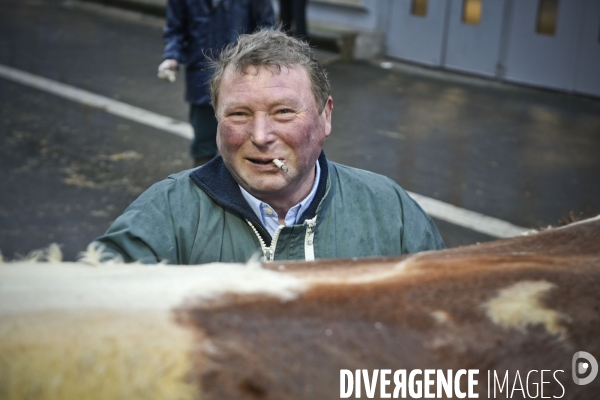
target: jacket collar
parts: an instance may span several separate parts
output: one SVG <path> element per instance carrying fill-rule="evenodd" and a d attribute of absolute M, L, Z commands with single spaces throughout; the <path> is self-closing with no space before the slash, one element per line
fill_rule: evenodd
<path fill-rule="evenodd" d="M 266 243 L 270 245 L 271 237 L 241 193 L 238 185 L 224 163 L 221 156 L 219 155 L 206 164 L 190 173 L 191 180 L 207 194 L 210 198 L 223 208 L 237 215 L 241 218 L 251 221 L 259 231 Z M 324 152 L 322 151 L 318 160 L 321 169 L 320 180 L 315 196 L 310 205 L 298 220 L 301 225 L 305 220 L 313 218 L 316 214 L 317 209 L 323 198 L 326 192 L 328 176 L 328 163 Z"/>

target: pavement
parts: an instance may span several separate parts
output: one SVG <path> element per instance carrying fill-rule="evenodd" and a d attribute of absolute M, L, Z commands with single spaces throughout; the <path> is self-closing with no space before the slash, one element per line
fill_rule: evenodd
<path fill-rule="evenodd" d="M 405 189 L 462 209 L 492 217 L 526 228 L 544 228 L 572 212 L 581 218 L 600 215 L 600 100 L 513 85 L 404 65 L 393 60 L 346 62 L 325 54 L 334 97 L 333 131 L 324 148 L 331 160 L 383 174 L 401 184 Z M 55 242 L 61 244 L 67 260 L 74 260 L 90 241 L 105 231 L 112 221 L 147 187 L 172 173 L 192 167 L 187 153 L 188 140 L 154 127 L 0 77 L 0 222 L 0 250 L 9 260 Z M 189 108 L 183 100 L 182 78 L 171 85 L 155 78 L 162 51 L 160 18 L 95 10 L 53 0 L 5 0 L 0 20 L 0 65 L 31 73 L 184 122 Z M 453 247 L 491 240 L 495 237 L 434 217 L 448 247 Z"/>

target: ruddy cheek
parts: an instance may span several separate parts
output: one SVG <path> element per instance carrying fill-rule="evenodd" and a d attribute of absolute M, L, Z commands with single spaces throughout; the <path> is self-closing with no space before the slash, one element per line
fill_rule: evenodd
<path fill-rule="evenodd" d="M 232 126 L 224 124 L 219 130 L 220 136 L 220 140 L 223 146 L 230 148 L 234 147 L 238 147 L 242 145 L 246 139 L 246 135 L 245 135 L 242 127 Z"/>

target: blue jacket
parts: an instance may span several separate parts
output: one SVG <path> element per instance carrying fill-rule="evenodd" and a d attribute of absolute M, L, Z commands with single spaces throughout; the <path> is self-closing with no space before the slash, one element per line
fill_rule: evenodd
<path fill-rule="evenodd" d="M 178 63 L 186 65 L 186 101 L 195 104 L 205 105 L 210 104 L 209 88 L 208 82 L 212 73 L 209 69 L 205 54 L 217 55 L 220 50 L 228 44 L 235 41 L 240 34 L 253 32 L 259 27 L 273 26 L 275 22 L 272 6 L 270 0 L 220 0 L 214 9 L 211 4 L 216 0 L 169 0 L 167 5 L 166 22 L 163 36 L 165 40 L 164 59 L 176 59 Z"/>

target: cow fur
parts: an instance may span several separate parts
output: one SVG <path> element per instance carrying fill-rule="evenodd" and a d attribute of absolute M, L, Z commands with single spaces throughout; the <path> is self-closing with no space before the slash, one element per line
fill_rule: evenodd
<path fill-rule="evenodd" d="M 571 379 L 571 357 L 575 351 L 584 350 L 600 356 L 600 218 L 589 221 L 528 236 L 444 251 L 424 253 L 396 259 L 348 260 L 327 260 L 310 263 L 271 264 L 266 267 L 285 271 L 310 283 L 310 287 L 294 301 L 284 302 L 262 296 L 230 296 L 226 303 L 190 303 L 176 311 L 181 324 L 197 330 L 198 340 L 207 347 L 198 351 L 195 376 L 207 399 L 339 399 L 339 371 L 362 369 L 480 369 L 481 391 L 487 387 L 486 371 L 511 372 L 511 379 L 517 369 L 524 377 L 530 369 L 561 370 L 567 399 L 593 399 L 600 390 L 600 378 L 587 386 L 576 386 Z M 563 389 L 555 382 L 545 385 L 545 396 L 560 395 Z"/>
<path fill-rule="evenodd" d="M 485 389 L 485 370 L 520 372 L 523 376 L 531 369 L 564 370 L 561 381 L 565 387 L 566 399 L 595 399 L 600 389 L 600 377 L 587 386 L 576 386 L 570 378 L 572 353 L 582 350 L 600 356 L 600 217 L 531 235 L 472 246 L 400 257 L 351 260 L 328 260 L 245 265 L 213 264 L 197 267 L 122 265 L 117 259 L 95 268 L 75 263 L 41 263 L 26 261 L 0 264 L 0 398 L 73 399 L 135 398 L 212 399 L 339 399 L 339 369 L 480 369 L 480 390 Z M 545 396 L 560 395 L 562 389 L 556 384 L 546 384 Z M 98 253 L 89 260 L 103 260 Z"/>

